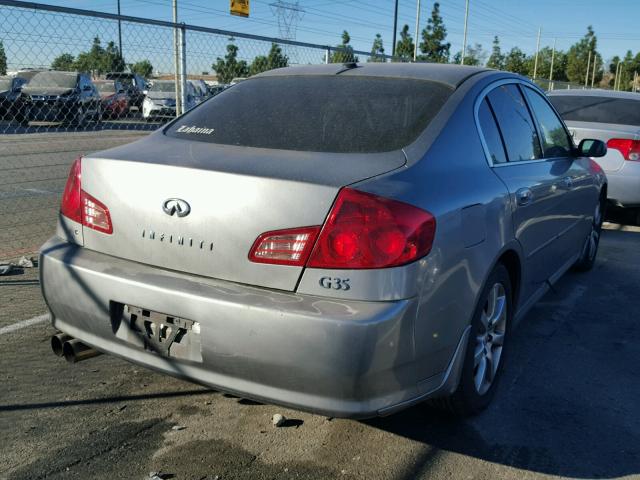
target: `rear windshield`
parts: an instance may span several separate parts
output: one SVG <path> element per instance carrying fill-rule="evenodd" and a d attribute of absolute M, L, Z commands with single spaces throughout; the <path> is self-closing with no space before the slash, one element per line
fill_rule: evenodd
<path fill-rule="evenodd" d="M 154 82 L 149 89 L 149 91 L 158 92 L 175 92 L 175 83 L 173 82 L 168 81 L 166 82 Z"/>
<path fill-rule="evenodd" d="M 45 71 L 47 72 L 40 72 L 33 77 L 29 83 L 29 87 L 51 87 L 74 88 L 77 80 L 77 75 L 73 73 L 53 72 Z"/>
<path fill-rule="evenodd" d="M 108 82 L 100 83 L 102 82 L 98 83 L 94 83 L 99 92 L 106 93 L 111 93 L 115 92 L 115 86 L 114 82 Z"/>
<path fill-rule="evenodd" d="M 251 79 L 240 83 L 214 97 L 178 119 L 166 132 L 169 136 L 213 143 L 261 148 L 340 153 L 367 153 L 397 150 L 411 143 L 423 131 L 452 93 L 453 89 L 443 84 L 422 80 L 391 78 L 344 76 L 283 76 Z"/>
<path fill-rule="evenodd" d="M 606 97 L 602 96 L 553 95 L 548 98 L 558 111 L 565 121 L 576 121 L 640 126 L 640 95 L 638 100 Z"/>

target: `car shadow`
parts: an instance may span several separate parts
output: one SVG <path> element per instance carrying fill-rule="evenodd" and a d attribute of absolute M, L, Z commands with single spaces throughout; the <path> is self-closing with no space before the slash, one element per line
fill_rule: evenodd
<path fill-rule="evenodd" d="M 640 256 L 631 248 L 619 248 L 622 243 L 639 245 L 639 232 L 605 231 L 603 237 L 604 247 L 593 270 L 587 273 L 567 273 L 537 304 L 513 333 L 502 378 L 491 406 L 477 417 L 458 418 L 428 405 L 420 405 L 386 418 L 378 418 L 365 421 L 367 425 L 419 442 L 425 446 L 424 455 L 402 479 L 429 477 L 441 457 L 464 456 L 525 471 L 571 478 L 616 478 L 640 474 L 640 417 L 637 400 L 640 396 L 640 384 L 637 367 L 640 356 L 640 331 L 637 327 L 637 316 L 633 308 L 640 280 Z"/>

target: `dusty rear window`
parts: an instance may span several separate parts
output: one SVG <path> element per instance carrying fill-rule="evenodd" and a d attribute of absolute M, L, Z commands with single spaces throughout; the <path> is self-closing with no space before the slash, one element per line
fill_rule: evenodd
<path fill-rule="evenodd" d="M 558 111 L 565 121 L 576 121 L 640 126 L 640 101 L 631 99 L 605 97 L 595 96 L 553 95 L 548 97 L 551 102 Z"/>
<path fill-rule="evenodd" d="M 257 78 L 239 83 L 187 113 L 170 126 L 166 132 L 168 136 L 213 143 L 261 148 L 340 153 L 367 153 L 397 150 L 411 143 L 428 125 L 454 90 L 440 83 L 413 79 L 343 76 L 301 76 Z"/>

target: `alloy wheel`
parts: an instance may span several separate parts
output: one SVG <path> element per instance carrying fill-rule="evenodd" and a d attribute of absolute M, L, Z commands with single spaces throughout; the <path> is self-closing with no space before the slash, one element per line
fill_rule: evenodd
<path fill-rule="evenodd" d="M 474 352 L 474 383 L 476 390 L 480 395 L 484 395 L 490 388 L 496 376 L 502 355 L 507 323 L 507 311 L 508 307 L 505 286 L 501 283 L 495 283 L 490 290 L 480 318 L 480 327 L 477 333 Z"/>

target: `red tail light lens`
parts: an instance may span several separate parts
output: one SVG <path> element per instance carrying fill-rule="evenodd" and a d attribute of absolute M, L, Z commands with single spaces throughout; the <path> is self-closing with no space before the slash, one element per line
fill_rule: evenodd
<path fill-rule="evenodd" d="M 63 194 L 61 204 L 61 213 L 66 217 L 78 223 L 82 223 L 81 181 L 81 158 L 77 158 L 74 162 L 70 170 Z"/>
<path fill-rule="evenodd" d="M 81 158 L 77 158 L 74 162 L 71 168 L 63 194 L 60 211 L 62 215 L 86 227 L 108 234 L 113 234 L 113 229 L 112 224 L 108 208 L 101 202 L 89 194 L 82 190 L 81 179 Z"/>
<path fill-rule="evenodd" d="M 319 226 L 313 226 L 267 232 L 259 236 L 252 246 L 249 255 L 249 259 L 254 262 L 298 266 L 304 266 L 312 249 L 320 228 Z"/>
<path fill-rule="evenodd" d="M 607 147 L 613 149 L 619 150 L 625 159 L 625 160 L 634 161 L 640 161 L 640 140 L 624 139 L 615 138 L 611 139 L 607 142 Z"/>
<path fill-rule="evenodd" d="M 322 229 L 307 265 L 314 268 L 360 269 L 393 267 L 409 263 L 427 255 L 431 249 L 435 233 L 436 221 L 430 213 L 408 204 L 347 188 L 343 188 L 340 193 Z"/>

